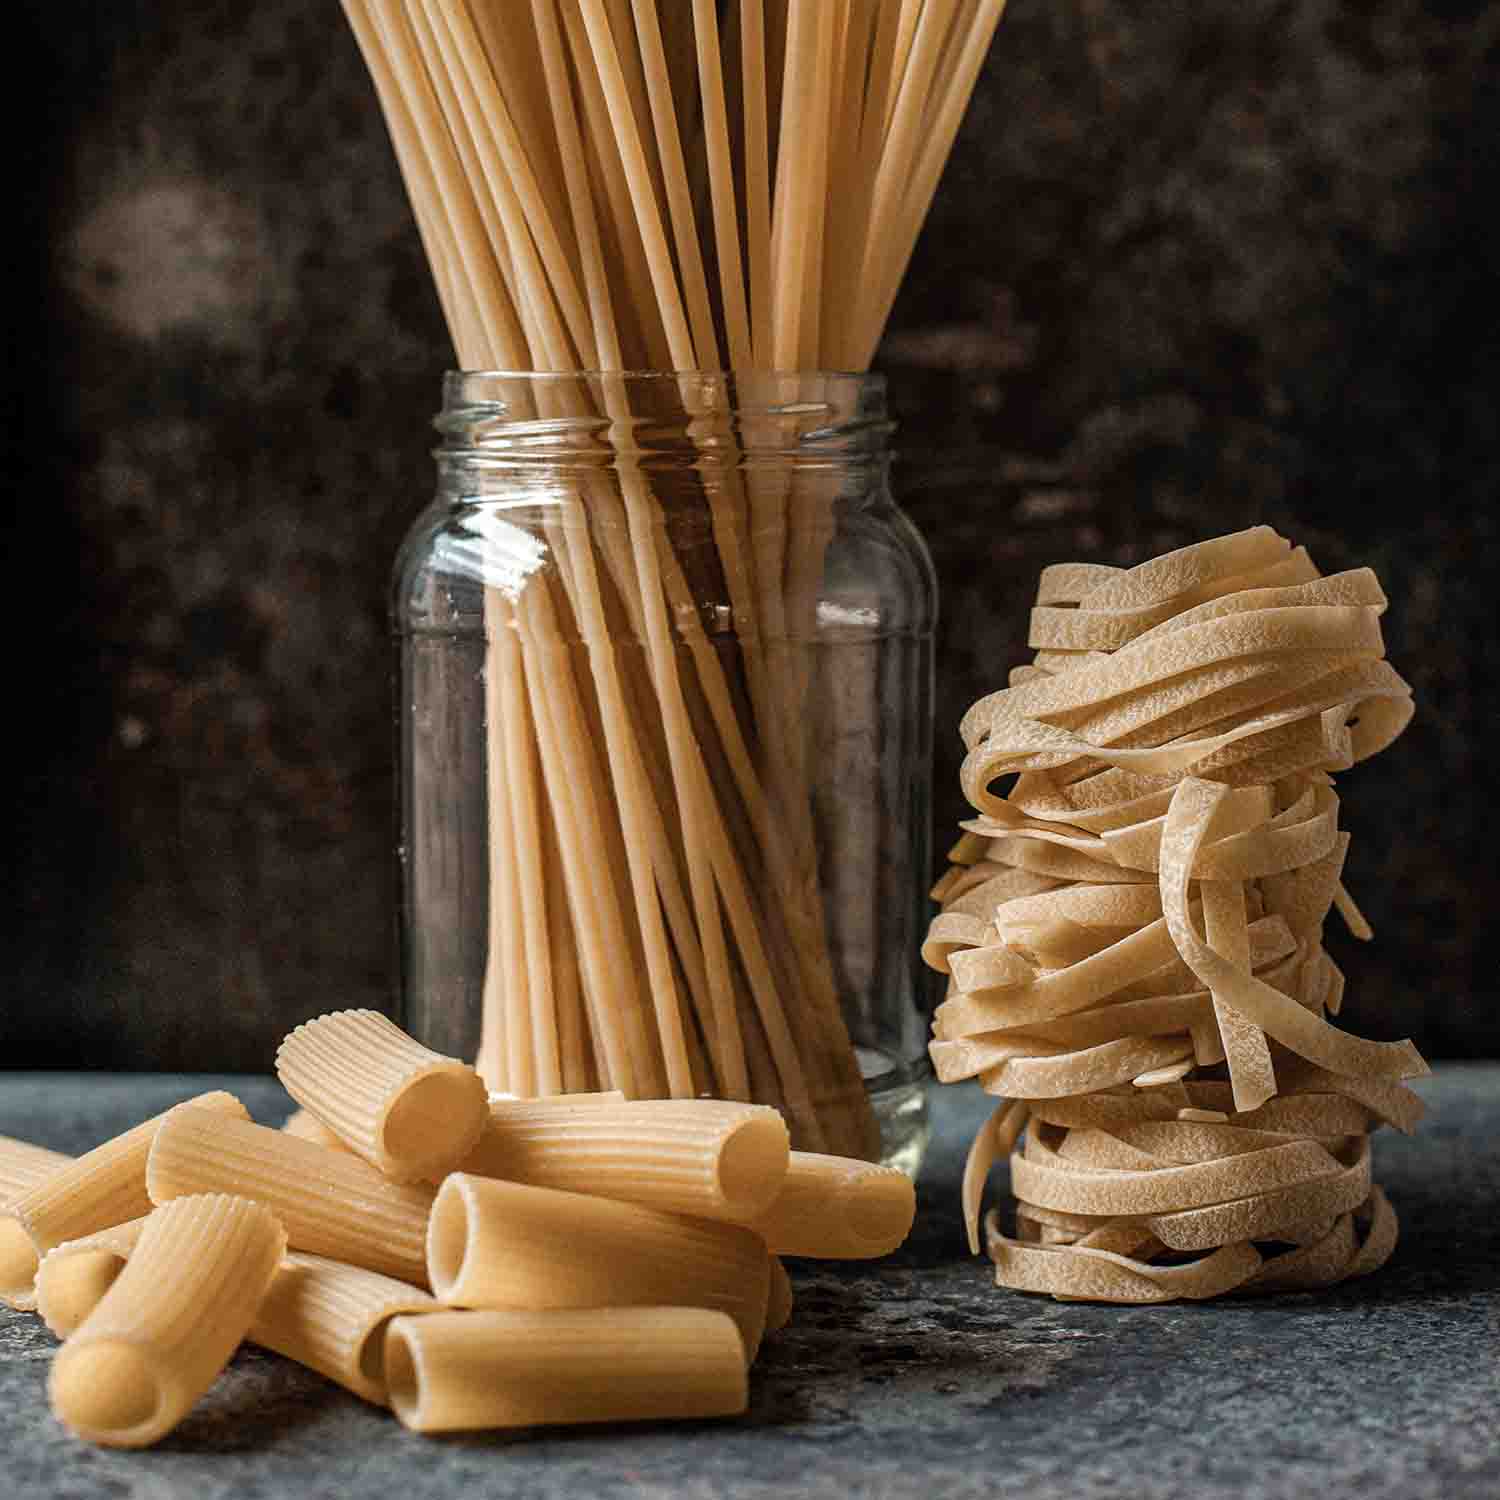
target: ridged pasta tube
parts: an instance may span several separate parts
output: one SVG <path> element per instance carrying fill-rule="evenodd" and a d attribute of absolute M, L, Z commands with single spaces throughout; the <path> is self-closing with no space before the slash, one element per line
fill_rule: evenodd
<path fill-rule="evenodd" d="M 745 1221 L 766 1209 L 779 1192 L 789 1157 L 788 1131 L 778 1111 L 762 1106 L 706 1100 L 663 1100 L 594 1105 L 564 1112 L 543 1101 L 494 1101 L 486 1131 L 460 1171 L 628 1201 L 665 1211 L 706 1218 Z"/>
<path fill-rule="evenodd" d="M 388 1322 L 396 1315 L 419 1313 L 438 1308 L 438 1302 L 408 1284 L 368 1270 L 318 1256 L 289 1253 L 260 1306 L 247 1337 L 322 1374 L 373 1404 L 388 1405 L 385 1371 L 385 1345 Z"/>
<path fill-rule="evenodd" d="M 438 1301 L 407 1283 L 338 1261 L 294 1252 L 285 1256 L 248 1332 L 248 1339 L 321 1373 L 374 1404 L 388 1405 L 384 1376 L 384 1341 L 387 1322 L 396 1315 L 439 1308 Z M 148 1221 L 143 1218 L 55 1248 L 42 1261 L 37 1277 L 38 1310 L 55 1336 L 66 1340 L 86 1319 L 122 1273 Z"/>
<path fill-rule="evenodd" d="M 910 1232 L 915 1216 L 915 1192 L 911 1180 L 898 1170 L 845 1158 L 793 1151 L 781 1193 L 764 1213 L 746 1222 L 776 1254 L 838 1259 L 861 1259 L 882 1256 L 898 1248 Z"/>
<path fill-rule="evenodd" d="M 564 1308 L 679 1305 L 717 1309 L 733 1317 L 748 1350 L 757 1347 L 765 1326 L 769 1276 L 766 1246 L 756 1234 L 738 1226 L 665 1214 L 635 1204 L 455 1173 L 443 1183 L 434 1204 L 428 1234 L 428 1272 L 434 1294 L 448 1305 L 476 1308 Z"/>
<path fill-rule="evenodd" d="M 40 1256 L 57 1245 L 146 1214 L 152 1205 L 146 1189 L 145 1172 L 148 1153 L 161 1126 L 176 1112 L 171 1109 L 106 1142 L 37 1183 L 0 1212 L 0 1299 L 16 1309 L 35 1309 L 34 1280 Z M 229 1093 L 211 1092 L 177 1106 L 177 1110 L 190 1107 L 211 1118 L 248 1117 L 243 1105 Z"/>
<path fill-rule="evenodd" d="M 425 1048 L 377 1011 L 354 1010 L 331 1013 L 296 1027 L 282 1042 L 275 1061 L 279 1078 L 289 1094 L 339 1136 L 354 1151 L 398 1182 L 440 1177 L 472 1150 L 487 1121 L 487 1094 L 484 1082 L 470 1065 Z"/>
<path fill-rule="evenodd" d="M 0 1136 L 0 1207 L 40 1183 L 74 1160 L 65 1154 L 5 1136 Z"/>
<path fill-rule="evenodd" d="M 247 1331 L 285 1249 L 285 1234 L 273 1214 L 263 1205 L 223 1194 L 177 1200 L 150 1215 L 127 1266 L 55 1358 L 48 1387 L 56 1417 L 82 1438 L 109 1446 L 142 1447 L 170 1432 L 222 1370 Z"/>
<path fill-rule="evenodd" d="M 146 1177 L 152 1201 L 159 1203 L 190 1194 L 209 1192 L 239 1193 L 268 1204 L 283 1222 L 292 1248 L 344 1261 L 426 1287 L 425 1237 L 434 1190 L 428 1186 L 395 1184 L 351 1152 L 328 1149 L 276 1130 L 198 1110 L 181 1109 L 158 1134 L 150 1154 Z"/>
<path fill-rule="evenodd" d="M 778 1331 L 790 1322 L 794 1305 L 794 1295 L 789 1276 L 783 1263 L 778 1256 L 772 1255 L 768 1257 L 769 1282 L 765 1332 L 769 1334 Z"/>
<path fill-rule="evenodd" d="M 543 1311 L 458 1311 L 394 1319 L 387 1340 L 387 1371 L 392 1407 L 406 1427 L 423 1432 L 570 1423 L 715 1417 L 743 1412 L 747 1403 L 747 1376 L 743 1345 L 734 1323 L 726 1314 L 697 1308 L 657 1307 Z"/>
<path fill-rule="evenodd" d="M 80 1326 L 113 1285 L 129 1259 L 147 1222 L 147 1215 L 52 1248 L 42 1259 L 36 1275 L 37 1311 L 58 1339 L 66 1339 Z"/>
<path fill-rule="evenodd" d="M 311 1142 L 329 1149 L 350 1150 L 344 1140 L 308 1110 L 298 1107 L 282 1124 L 281 1129 L 283 1133 Z"/>

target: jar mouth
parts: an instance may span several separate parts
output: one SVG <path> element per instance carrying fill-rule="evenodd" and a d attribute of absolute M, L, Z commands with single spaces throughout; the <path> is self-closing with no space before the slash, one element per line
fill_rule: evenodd
<path fill-rule="evenodd" d="M 884 455 L 893 427 L 887 413 L 884 375 L 831 371 L 550 371 L 449 371 L 443 382 L 443 408 L 434 423 L 442 437 L 439 461 L 461 458 L 483 461 L 594 460 L 606 455 L 711 463 L 744 462 L 790 457 L 850 462 Z"/>

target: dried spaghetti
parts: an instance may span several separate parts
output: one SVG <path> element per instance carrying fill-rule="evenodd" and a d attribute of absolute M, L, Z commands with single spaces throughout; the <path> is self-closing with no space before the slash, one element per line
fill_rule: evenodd
<path fill-rule="evenodd" d="M 963 1203 L 971 1247 L 978 1251 L 980 1198 L 992 1165 L 1008 1152 L 1017 1210 L 1013 1235 L 990 1213 L 984 1234 L 999 1284 L 1069 1298 L 1143 1303 L 1327 1285 L 1382 1265 L 1396 1243 L 1396 1215 L 1370 1176 L 1369 1133 L 1383 1124 L 1413 1129 L 1422 1105 L 1402 1081 L 1427 1071 L 1411 1042 L 1374 1043 L 1336 1028 L 1344 979 L 1322 944 L 1323 921 L 1336 903 L 1357 937 L 1370 932 L 1339 880 L 1349 837 L 1340 830 L 1332 775 L 1388 746 L 1411 720 L 1411 690 L 1385 660 L 1379 620 L 1387 601 L 1368 568 L 1322 578 L 1303 550 L 1263 526 L 1182 549 L 1127 571 L 1079 563 L 1044 569 L 1029 639 L 1036 657 L 964 716 L 963 790 L 978 814 L 951 853 L 923 956 L 950 979 L 929 1050 L 942 1080 L 976 1078 L 1003 1101 L 972 1146 Z M 1016 776 L 1003 797 L 992 783 Z"/>
<path fill-rule="evenodd" d="M 831 513 L 831 499 L 722 462 L 702 489 L 739 642 L 728 677 L 719 644 L 691 631 L 696 599 L 680 558 L 659 543 L 665 506 L 631 450 L 636 421 L 623 380 L 554 384 L 494 383 L 506 410 L 545 422 L 601 417 L 618 460 L 562 498 L 548 540 L 557 568 L 514 592 L 486 580 L 489 869 L 488 955 L 478 1067 L 491 1087 L 526 1096 L 615 1087 L 634 1097 L 707 1093 L 779 1105 L 806 1148 L 869 1157 L 880 1149 L 824 935 L 803 728 L 807 666 L 787 657 L 814 604 L 830 522 L 788 525 L 789 498 L 805 513 Z M 461 365 L 466 369 L 542 372 L 862 370 L 868 366 L 1005 3 L 996 0 L 342 0 L 380 98 Z M 683 379 L 683 415 L 719 455 L 737 440 L 723 380 Z M 611 647 L 612 619 L 646 646 L 641 664 L 622 663 Z M 750 405 L 770 408 L 771 375 Z M 584 515 L 608 518 L 593 537 Z"/>

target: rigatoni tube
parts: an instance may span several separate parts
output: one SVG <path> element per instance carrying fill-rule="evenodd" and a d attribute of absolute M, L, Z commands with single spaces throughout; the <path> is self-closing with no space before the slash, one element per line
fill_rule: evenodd
<path fill-rule="evenodd" d="M 74 1159 L 64 1154 L 6 1136 L 0 1136 L 0 1207 L 54 1174 Z"/>
<path fill-rule="evenodd" d="M 407 1284 L 368 1270 L 318 1256 L 292 1252 L 285 1259 L 249 1330 L 248 1338 L 330 1378 L 371 1403 L 387 1405 L 384 1357 L 387 1325 L 394 1316 L 436 1310 L 438 1302 Z"/>
<path fill-rule="evenodd" d="M 746 1221 L 776 1254 L 841 1259 L 875 1258 L 896 1250 L 910 1232 L 915 1216 L 915 1192 L 911 1180 L 898 1170 L 839 1157 L 793 1151 L 781 1191 L 773 1204 L 763 1213 Z"/>
<path fill-rule="evenodd" d="M 546 1311 L 457 1311 L 394 1319 L 387 1338 L 386 1367 L 392 1408 L 407 1427 L 424 1432 L 552 1424 L 710 1417 L 740 1413 L 747 1405 L 747 1375 L 743 1345 L 732 1319 L 721 1313 L 697 1308 L 657 1307 Z"/>
<path fill-rule="evenodd" d="M 788 1130 L 779 1113 L 769 1107 L 705 1100 L 662 1100 L 596 1105 L 564 1112 L 541 1101 L 496 1101 L 490 1105 L 490 1122 L 460 1171 L 632 1202 L 665 1211 L 712 1219 L 748 1220 L 767 1209 L 780 1191 L 789 1156 Z"/>
<path fill-rule="evenodd" d="M 152 1206 L 146 1189 L 145 1172 L 148 1153 L 160 1128 L 177 1110 L 169 1110 L 106 1142 L 48 1176 L 13 1201 L 0 1214 L 0 1300 L 26 1310 L 35 1309 L 34 1278 L 40 1256 L 57 1245 L 146 1214 Z M 191 1108 L 212 1118 L 248 1117 L 243 1105 L 229 1093 L 215 1092 L 196 1097 L 175 1109 Z"/>
<path fill-rule="evenodd" d="M 444 1182 L 435 1201 L 428 1232 L 428 1274 L 434 1294 L 447 1304 L 463 1307 L 529 1309 L 677 1305 L 718 1309 L 733 1317 L 748 1349 L 758 1346 L 765 1322 L 770 1267 L 764 1243 L 753 1232 L 733 1225 L 666 1214 L 635 1204 L 455 1173 Z"/>
<path fill-rule="evenodd" d="M 138 1242 L 149 1217 L 145 1216 L 54 1247 L 42 1258 L 35 1280 L 37 1310 L 51 1331 L 60 1339 L 66 1339 L 81 1325 L 117 1280 Z"/>
<path fill-rule="evenodd" d="M 225 1366 L 250 1325 L 285 1248 L 285 1236 L 274 1215 L 263 1206 L 243 1198 L 217 1195 L 181 1199 L 151 1214 L 126 1268 L 55 1358 L 48 1386 L 56 1417 L 81 1437 L 110 1446 L 141 1447 L 157 1440 L 176 1425 Z"/>
<path fill-rule="evenodd" d="M 278 1075 L 287 1092 L 365 1159 L 399 1182 L 442 1176 L 472 1149 L 487 1121 L 487 1094 L 482 1078 L 467 1064 L 427 1049 L 375 1010 L 354 1010 L 328 1014 L 297 1027 L 281 1042 L 276 1061 Z"/>
<path fill-rule="evenodd" d="M 434 1194 L 432 1187 L 393 1183 L 352 1152 L 328 1149 L 277 1130 L 184 1108 L 173 1114 L 154 1142 L 146 1170 L 151 1200 L 160 1204 L 191 1193 L 237 1192 L 270 1205 L 284 1224 L 292 1248 L 362 1266 L 426 1287 L 425 1246 L 427 1220 Z"/>

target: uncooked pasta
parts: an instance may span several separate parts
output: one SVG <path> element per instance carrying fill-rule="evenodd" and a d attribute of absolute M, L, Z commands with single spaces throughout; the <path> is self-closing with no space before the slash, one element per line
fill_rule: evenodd
<path fill-rule="evenodd" d="M 976 812 L 952 852 L 923 955 L 949 979 L 930 1049 L 940 1079 L 977 1078 L 1001 1103 L 972 1146 L 962 1193 L 971 1247 L 978 1250 L 981 1196 L 992 1166 L 1007 1154 L 1017 1206 L 1013 1233 L 991 1212 L 984 1233 L 1000 1284 L 1065 1297 L 1138 1303 L 1327 1285 L 1383 1264 L 1397 1240 L 1394 1210 L 1370 1177 L 1369 1132 L 1385 1123 L 1410 1131 L 1422 1107 L 1402 1081 L 1427 1071 L 1410 1042 L 1373 1043 L 1336 1027 L 1344 979 L 1322 944 L 1324 918 L 1336 904 L 1358 938 L 1370 932 L 1340 880 L 1349 836 L 1340 831 L 1333 776 L 1391 744 L 1412 716 L 1410 689 L 1386 661 L 1379 620 L 1387 601 L 1368 568 L 1322 577 L 1306 554 L 1264 526 L 1172 552 L 1128 571 L 1081 563 L 1044 569 L 1030 635 L 1036 658 L 964 716 L 963 788 Z"/>
<path fill-rule="evenodd" d="M 790 644 L 809 634 L 834 496 L 820 480 L 721 460 L 739 444 L 777 444 L 778 373 L 867 368 L 1003 9 L 1003 0 L 466 0 L 343 0 L 379 96 L 461 366 L 468 371 L 603 372 L 586 382 L 491 381 L 500 410 L 540 422 L 587 423 L 614 456 L 560 494 L 546 540 L 558 567 L 516 588 L 485 579 L 485 785 L 488 827 L 487 961 L 477 1065 L 492 1089 L 530 1096 L 616 1087 L 632 1097 L 712 1095 L 777 1105 L 802 1148 L 870 1159 L 881 1150 L 825 936 L 804 729 L 808 669 Z M 666 541 L 667 498 L 638 451 L 624 370 L 679 372 L 680 419 L 718 477 L 699 486 L 735 631 L 732 662 L 699 625 L 691 565 Z M 728 395 L 729 370 L 753 415 L 741 430 Z M 792 501 L 820 520 L 789 527 Z M 615 650 L 612 621 L 641 651 Z"/>

